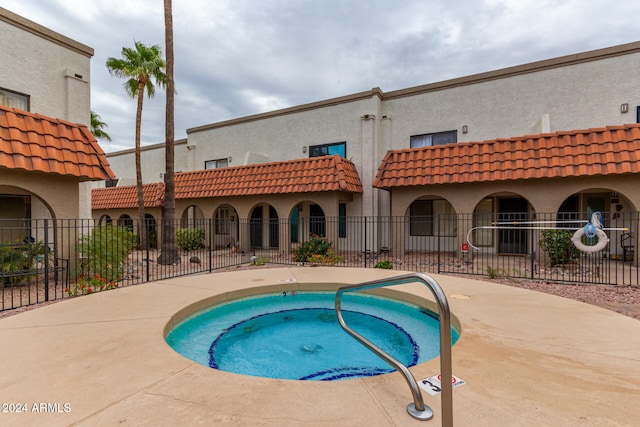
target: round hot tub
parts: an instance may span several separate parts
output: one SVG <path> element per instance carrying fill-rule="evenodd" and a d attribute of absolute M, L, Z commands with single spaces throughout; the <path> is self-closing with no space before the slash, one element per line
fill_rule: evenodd
<path fill-rule="evenodd" d="M 179 322 L 166 336 L 166 342 L 178 353 L 205 366 L 235 373 L 272 378 L 328 381 L 378 375 L 394 371 L 389 365 L 341 329 L 335 311 L 335 292 L 299 291 L 283 291 L 230 300 L 199 311 Z M 406 366 L 412 366 L 439 356 L 439 321 L 435 313 L 416 305 L 390 298 L 360 293 L 352 293 L 342 297 L 342 310 L 345 319 L 351 327 Z M 459 332 L 452 328 L 452 344 L 458 340 Z"/>

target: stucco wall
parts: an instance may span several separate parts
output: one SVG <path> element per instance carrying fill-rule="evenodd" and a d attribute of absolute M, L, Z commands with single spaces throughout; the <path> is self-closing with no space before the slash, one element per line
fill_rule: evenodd
<path fill-rule="evenodd" d="M 90 124 L 90 59 L 93 55 L 93 49 L 12 13 L 0 7 L 0 59 L 0 74 L 2 78 L 0 85 L 6 89 L 30 95 L 30 111 L 83 124 Z"/>
<path fill-rule="evenodd" d="M 17 170 L 11 170 L 0 168 L 0 194 L 12 194 L 31 195 L 33 199 L 39 199 L 43 207 L 38 209 L 36 203 L 36 212 L 32 211 L 32 218 L 44 218 L 73 219 L 80 218 L 79 211 L 78 181 L 72 177 L 66 177 L 55 174 L 36 173 Z M 48 206 L 50 216 L 43 215 L 46 211 L 43 206 Z"/>
<path fill-rule="evenodd" d="M 475 141 L 539 133 L 615 125 L 635 122 L 635 110 L 640 98 L 640 43 L 625 45 L 553 59 L 383 94 L 379 89 L 343 97 L 189 129 L 187 143 L 176 148 L 176 170 L 196 170 L 204 168 L 204 160 L 231 158 L 230 166 L 243 165 L 246 159 L 257 162 L 278 161 L 307 157 L 304 147 L 342 141 L 347 141 L 347 156 L 356 166 L 364 188 L 363 194 L 355 196 L 349 207 L 350 215 L 383 216 L 392 214 L 389 193 L 372 187 L 374 177 L 384 155 L 388 150 L 408 148 L 410 135 L 452 130 L 457 130 L 458 142 Z M 163 144 L 143 150 L 144 182 L 157 182 L 163 167 Z M 132 151 L 108 155 L 115 173 L 123 177 L 133 176 Z M 451 197 L 478 198 L 476 189 L 494 185 L 482 183 L 453 190 Z M 502 191 L 513 191 L 515 183 L 502 183 Z M 471 212 L 476 203 L 461 203 L 462 209 Z M 629 104 L 629 112 L 621 113 L 621 104 Z M 543 204 L 550 207 L 552 203 L 545 199 Z M 462 126 L 467 126 L 468 132 L 462 133 Z"/>
<path fill-rule="evenodd" d="M 392 125 L 384 125 L 391 130 L 380 134 L 382 138 L 391 137 L 386 145 L 393 149 L 408 148 L 411 135 L 453 130 L 458 130 L 458 142 L 475 141 L 516 136 L 629 123 L 636 123 L 635 108 L 640 98 L 640 52 L 629 55 L 612 57 L 496 79 L 449 87 L 414 95 L 394 98 L 394 93 L 385 94 L 389 98 L 382 103 L 382 114 L 387 116 Z M 620 105 L 629 103 L 629 113 L 621 113 Z M 548 116 L 549 126 L 546 130 L 542 124 L 544 116 Z M 461 130 L 465 124 L 468 130 L 465 135 Z"/>

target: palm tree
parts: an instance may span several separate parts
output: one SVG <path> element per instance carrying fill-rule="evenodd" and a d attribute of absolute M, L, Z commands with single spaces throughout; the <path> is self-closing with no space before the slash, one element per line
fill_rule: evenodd
<path fill-rule="evenodd" d="M 161 251 L 157 260 L 160 265 L 169 265 L 179 263 L 180 259 L 176 240 L 175 219 L 174 162 L 174 61 L 173 38 L 172 7 L 172 0 L 164 0 L 165 36 L 166 60 L 166 85 L 167 89 L 166 100 L 166 137 L 165 155 L 166 167 L 164 179 L 165 181 L 165 201 L 162 209 L 164 226 L 162 229 L 162 236 Z"/>
<path fill-rule="evenodd" d="M 139 221 L 140 226 L 141 246 L 146 248 L 146 233 L 145 220 L 140 153 L 140 133 L 143 103 L 145 88 L 149 99 L 155 95 L 155 84 L 163 88 L 166 84 L 166 76 L 164 71 L 166 66 L 165 61 L 161 56 L 161 49 L 158 45 L 148 46 L 136 41 L 135 48 L 122 48 L 122 58 L 108 57 L 106 65 L 111 75 L 127 79 L 124 85 L 126 93 L 137 101 L 135 145 L 135 161 Z"/>
<path fill-rule="evenodd" d="M 108 141 L 112 140 L 110 136 L 104 129 L 109 126 L 105 122 L 101 121 L 101 117 L 96 113 L 92 110 L 90 110 L 90 130 L 96 139 L 104 139 Z"/>

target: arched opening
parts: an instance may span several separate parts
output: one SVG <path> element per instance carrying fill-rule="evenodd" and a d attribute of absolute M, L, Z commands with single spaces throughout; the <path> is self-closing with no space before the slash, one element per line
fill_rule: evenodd
<path fill-rule="evenodd" d="M 107 226 L 112 224 L 112 219 L 108 214 L 104 214 L 102 215 L 101 215 L 98 221 L 98 226 L 101 227 Z"/>
<path fill-rule="evenodd" d="M 277 248 L 279 245 L 279 220 L 277 212 L 274 207 L 268 204 L 262 204 L 254 207 L 251 212 L 250 217 L 250 244 L 251 248 Z"/>
<path fill-rule="evenodd" d="M 610 241 L 607 249 L 612 259 L 631 261 L 635 260 L 635 253 L 637 237 L 637 214 L 633 205 L 625 195 L 606 189 L 588 189 L 571 195 L 564 200 L 557 212 L 557 221 L 576 221 L 574 222 L 562 222 L 563 226 L 577 229 L 585 226 L 595 212 L 599 212 L 602 225 Z"/>
<path fill-rule="evenodd" d="M 487 197 L 480 201 L 474 210 L 473 221 L 473 226 L 476 227 L 474 235 L 474 245 L 478 247 L 496 251 L 499 254 L 509 255 L 514 254 L 528 254 L 531 250 L 531 229 L 522 223 L 533 219 L 534 213 L 528 200 L 515 194 L 506 193 Z"/>
<path fill-rule="evenodd" d="M 289 215 L 290 231 L 289 235 L 291 243 L 298 243 L 302 240 L 308 239 L 309 235 L 315 235 L 327 237 L 327 232 L 326 217 L 324 211 L 320 205 L 310 201 L 306 201 L 299 203 L 292 208 Z"/>
<path fill-rule="evenodd" d="M 223 205 L 216 209 L 214 214 L 215 248 L 236 248 L 240 245 L 239 238 L 239 224 L 237 211 L 231 205 Z"/>
<path fill-rule="evenodd" d="M 153 215 L 147 213 L 145 216 L 145 226 L 149 247 L 151 249 L 158 249 L 158 238 L 157 223 Z"/>
<path fill-rule="evenodd" d="M 183 212 L 181 218 L 180 226 L 183 228 L 189 228 L 200 227 L 204 228 L 202 223 L 202 219 L 204 219 L 204 215 L 201 209 L 196 205 L 189 205 Z"/>
<path fill-rule="evenodd" d="M 117 221 L 118 226 L 126 228 L 130 231 L 132 232 L 134 231 L 134 227 L 133 220 L 128 214 L 122 214 L 118 219 L 118 223 Z"/>
<path fill-rule="evenodd" d="M 457 216 L 453 207 L 450 202 L 445 199 L 428 196 L 423 196 L 413 201 L 408 208 L 405 214 L 407 223 L 405 234 L 405 249 L 412 251 L 427 252 L 431 252 L 435 251 L 440 247 L 455 247 L 458 226 L 457 223 Z"/>

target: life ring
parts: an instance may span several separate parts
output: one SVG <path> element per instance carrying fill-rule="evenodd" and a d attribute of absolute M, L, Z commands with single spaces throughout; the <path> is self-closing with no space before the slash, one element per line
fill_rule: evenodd
<path fill-rule="evenodd" d="M 586 234 L 584 228 L 581 228 L 576 231 L 571 239 L 576 248 L 584 252 L 592 253 L 597 252 L 602 250 L 606 247 L 610 240 L 604 231 L 598 228 L 596 230 L 596 237 L 598 238 L 598 242 L 594 245 L 589 246 L 584 244 L 582 241 L 582 237 Z"/>

